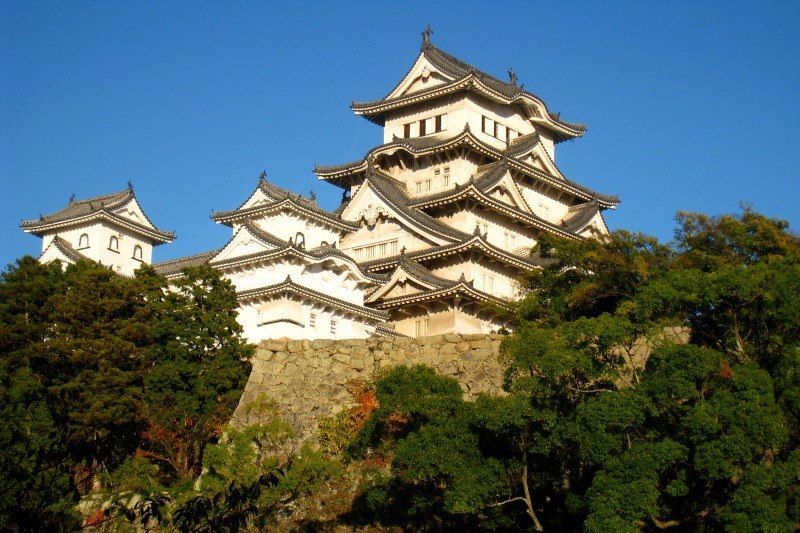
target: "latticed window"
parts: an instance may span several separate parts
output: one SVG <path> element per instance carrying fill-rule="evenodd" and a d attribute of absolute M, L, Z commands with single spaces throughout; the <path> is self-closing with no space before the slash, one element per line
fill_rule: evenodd
<path fill-rule="evenodd" d="M 312 328 L 316 328 L 317 324 L 317 317 L 316 313 L 311 313 L 310 315 L 309 322 L 309 326 Z"/>
<path fill-rule="evenodd" d="M 333 319 L 331 319 L 330 324 L 330 333 L 332 334 L 336 334 L 337 330 L 337 321 Z"/>

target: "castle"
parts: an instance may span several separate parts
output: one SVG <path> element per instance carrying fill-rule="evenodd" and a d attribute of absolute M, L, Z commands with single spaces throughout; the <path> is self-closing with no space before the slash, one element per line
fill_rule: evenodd
<path fill-rule="evenodd" d="M 557 143 L 583 136 L 586 126 L 565 121 L 534 94 L 524 89 L 511 69 L 506 82 L 487 74 L 435 47 L 426 28 L 418 57 L 398 84 L 382 99 L 351 103 L 353 112 L 383 127 L 383 142 L 357 161 L 313 168 L 318 178 L 344 190 L 341 205 L 331 213 L 318 206 L 314 197 L 303 197 L 270 183 L 262 172 L 252 193 L 235 209 L 212 212 L 213 221 L 231 227 L 231 239 L 219 249 L 153 265 L 166 278 L 177 278 L 186 266 L 210 264 L 234 284 L 239 298 L 239 319 L 250 341 L 286 337 L 296 339 L 363 338 L 376 335 L 418 337 L 448 333 L 488 333 L 510 329 L 502 309 L 524 291 L 518 280 L 540 265 L 530 252 L 543 232 L 575 240 L 608 233 L 602 211 L 615 208 L 620 200 L 591 190 L 567 178 L 555 164 Z M 126 191 L 70 203 L 61 211 L 22 223 L 22 230 L 43 237 L 42 261 L 58 260 L 68 263 L 87 257 L 128 276 L 142 263 L 151 263 L 152 247 L 172 241 L 174 234 L 157 228 L 143 212 L 130 185 Z"/>

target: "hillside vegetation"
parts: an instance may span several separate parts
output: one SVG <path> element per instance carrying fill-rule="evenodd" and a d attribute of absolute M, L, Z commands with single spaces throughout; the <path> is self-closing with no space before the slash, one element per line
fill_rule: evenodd
<path fill-rule="evenodd" d="M 84 525 L 103 530 L 205 531 L 277 529 L 621 531 L 664 530 L 796 531 L 800 524 L 800 241 L 784 223 L 745 209 L 740 214 L 716 217 L 680 212 L 674 241 L 667 245 L 647 236 L 619 231 L 600 241 L 571 241 L 544 236 L 535 250 L 548 265 L 529 278 L 531 293 L 512 310 L 519 327 L 501 345 L 506 395 L 465 400 L 459 383 L 422 366 L 392 368 L 355 391 L 356 407 L 321 423 L 319 443 L 293 452 L 291 428 L 265 400 L 252 404 L 267 422 L 239 430 L 224 426 L 246 382 L 251 348 L 242 342 L 235 319 L 236 297 L 230 285 L 209 269 L 190 269 L 176 291 L 164 291 L 165 281 L 146 268 L 133 279 L 120 278 L 93 264 L 78 264 L 65 271 L 24 258 L 4 272 L 0 289 L 0 461 L 5 475 L 0 480 L 0 528 L 70 530 Z M 689 343 L 676 345 L 663 332 L 671 326 L 689 326 Z M 634 356 L 643 341 L 651 347 L 646 363 Z"/>

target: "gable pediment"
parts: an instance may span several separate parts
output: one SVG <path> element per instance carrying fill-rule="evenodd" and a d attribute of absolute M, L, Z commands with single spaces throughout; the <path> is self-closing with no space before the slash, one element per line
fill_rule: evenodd
<path fill-rule="evenodd" d="M 268 204 L 274 202 L 274 200 L 266 195 L 260 188 L 256 188 L 256 189 L 250 197 L 245 202 L 239 209 L 245 209 L 262 205 Z"/>
<path fill-rule="evenodd" d="M 433 285 L 415 277 L 401 267 L 396 270 L 388 282 L 374 292 L 367 298 L 366 303 L 403 296 L 425 292 L 438 288 Z"/>
<path fill-rule="evenodd" d="M 359 189 L 342 213 L 342 219 L 351 222 L 373 226 L 380 220 L 395 222 L 405 231 L 431 244 L 442 244 L 452 242 L 434 233 L 422 222 L 415 219 L 413 215 L 402 208 L 394 205 L 383 198 L 373 187 L 368 179 Z"/>
<path fill-rule="evenodd" d="M 514 207 L 524 212 L 531 212 L 530 208 L 521 193 L 517 185 L 507 172 L 503 178 L 487 190 L 488 195 L 496 199 Z"/>
<path fill-rule="evenodd" d="M 406 75 L 395 88 L 386 98 L 387 99 L 403 96 L 431 88 L 438 85 L 442 85 L 453 81 L 452 77 L 445 74 L 438 69 L 426 58 L 424 54 L 420 54 L 412 67 Z"/>
<path fill-rule="evenodd" d="M 209 262 L 212 263 L 272 250 L 278 248 L 275 244 L 268 242 L 255 235 L 246 225 L 242 225 L 237 231 L 231 239 Z"/>
<path fill-rule="evenodd" d="M 121 217 L 141 225 L 152 229 L 156 229 L 154 225 L 147 218 L 138 202 L 135 198 L 131 198 L 130 200 L 120 207 L 113 210 L 113 213 Z"/>

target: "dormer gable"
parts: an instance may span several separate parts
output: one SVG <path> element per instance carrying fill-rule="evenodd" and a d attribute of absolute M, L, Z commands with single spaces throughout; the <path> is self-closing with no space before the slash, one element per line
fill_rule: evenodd
<path fill-rule="evenodd" d="M 275 249 L 279 247 L 280 243 L 277 239 L 262 231 L 251 224 L 245 224 L 240 226 L 233 236 L 214 257 L 210 259 L 211 263 L 249 255 Z"/>
<path fill-rule="evenodd" d="M 508 171 L 498 182 L 486 189 L 485 193 L 491 197 L 513 206 L 521 211 L 530 213 L 532 211 L 522 195 L 517 185 L 511 177 Z"/>
<path fill-rule="evenodd" d="M 149 219 L 142 209 L 138 201 L 135 197 L 131 197 L 131 199 L 123 205 L 113 210 L 114 213 L 124 218 L 146 227 L 153 229 L 157 229 Z"/>
<path fill-rule="evenodd" d="M 406 75 L 390 93 L 386 97 L 386 99 L 399 97 L 432 88 L 436 86 L 445 84 L 454 80 L 452 76 L 446 74 L 439 69 L 427 58 L 423 52 L 419 54 L 416 60 Z"/>
<path fill-rule="evenodd" d="M 420 293 L 443 288 L 455 283 L 434 275 L 419 264 L 406 259 L 401 259 L 389 280 L 381 287 L 375 291 L 366 299 L 365 304 L 396 297 Z"/>
<path fill-rule="evenodd" d="M 410 208 L 406 204 L 408 200 L 398 188 L 399 186 L 383 182 L 392 178 L 367 178 L 341 213 L 341 219 L 373 227 L 378 220 L 393 220 L 405 230 L 431 244 L 438 245 L 447 244 L 458 241 L 462 236 L 458 231 L 445 225 L 420 211 Z"/>

